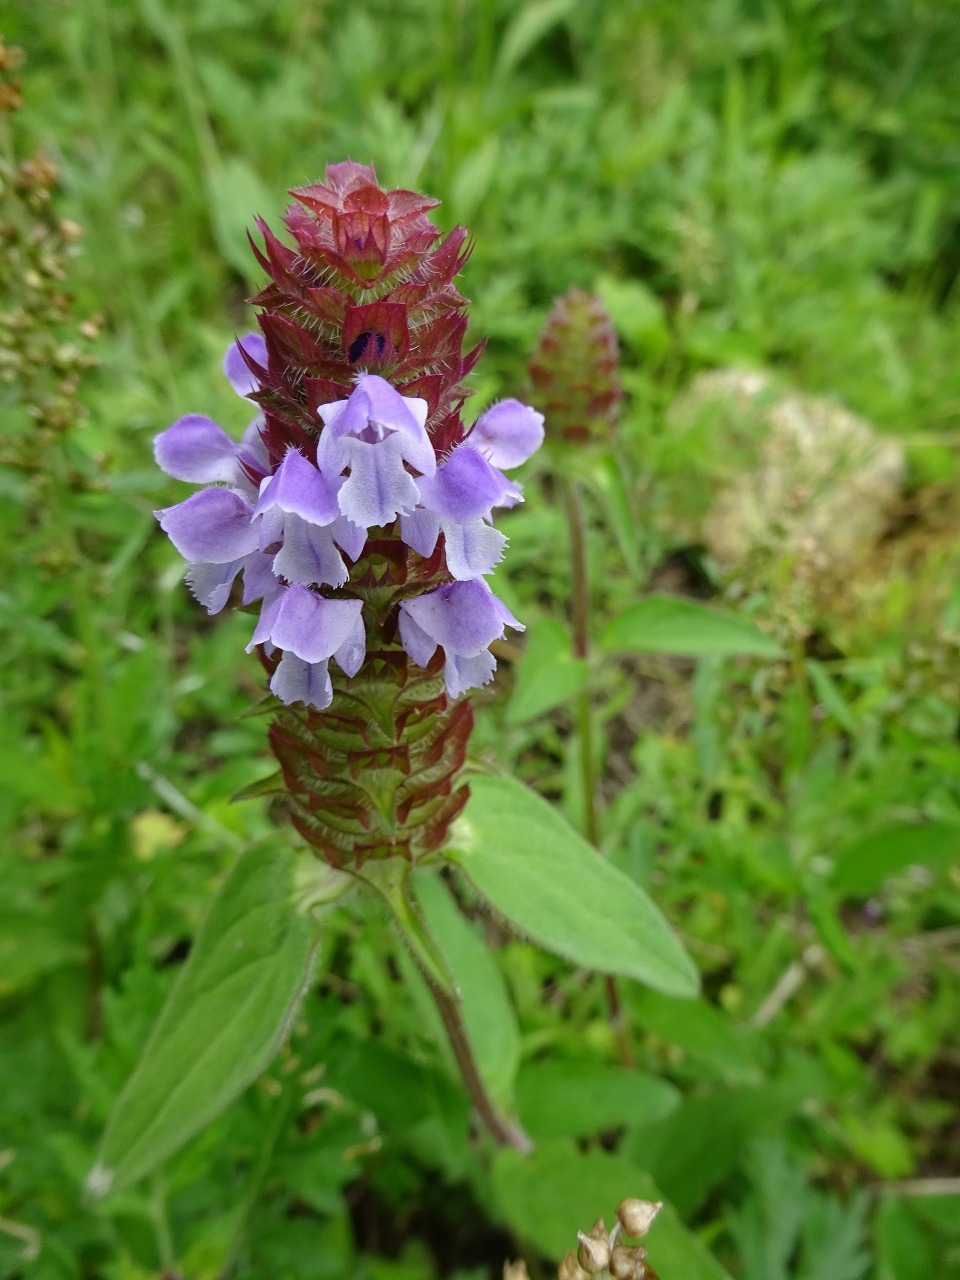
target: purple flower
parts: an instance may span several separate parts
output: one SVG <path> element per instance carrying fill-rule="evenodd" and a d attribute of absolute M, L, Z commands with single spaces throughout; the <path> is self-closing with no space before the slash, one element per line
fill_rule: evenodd
<path fill-rule="evenodd" d="M 332 700 L 332 687 L 328 671 L 328 661 L 332 656 L 348 676 L 354 676 L 363 664 L 366 647 L 361 600 L 329 600 L 299 585 L 280 588 L 265 605 L 246 651 L 262 644 L 284 652 L 271 680 L 270 689 L 286 704 L 301 701 L 323 710 Z"/>
<path fill-rule="evenodd" d="M 339 588 L 350 576 L 335 543 L 344 541 L 348 550 L 362 547 L 366 534 L 340 516 L 337 498 L 339 483 L 332 483 L 294 448 L 290 448 L 274 475 L 263 483 L 253 518 L 259 522 L 259 546 L 262 551 L 274 553 L 273 570 L 277 576 L 299 585 L 324 584 Z"/>
<path fill-rule="evenodd" d="M 467 437 L 468 444 L 483 454 L 494 467 L 511 469 L 522 464 L 540 447 L 544 439 L 544 418 L 542 414 L 514 399 L 508 399 L 492 405 L 476 422 Z"/>
<path fill-rule="evenodd" d="M 475 579 L 490 573 L 501 558 L 507 538 L 491 526 L 492 509 L 520 497 L 518 489 L 470 445 L 460 444 L 438 468 L 434 477 L 423 477 L 418 483 L 422 506 L 410 516 L 400 518 L 403 539 L 420 554 L 426 556 L 432 553 L 440 531 L 444 533 L 446 561 L 450 572 L 457 580 Z"/>
<path fill-rule="evenodd" d="M 267 456 L 259 434 L 259 418 L 252 423 L 239 445 L 210 419 L 200 414 L 187 414 L 154 438 L 154 456 L 161 469 L 174 478 L 199 484 L 221 482 L 252 493 L 256 490 L 247 472 L 264 474 L 267 466 Z"/>
<path fill-rule="evenodd" d="M 366 529 L 390 524 L 400 514 L 411 514 L 420 499 L 417 481 L 404 464 L 429 477 L 436 472 L 435 452 L 425 428 L 427 401 L 401 395 L 387 381 L 375 375 L 361 375 L 349 398 L 321 406 L 319 412 L 324 424 L 317 447 L 317 466 L 329 477 L 338 477 L 349 467 L 349 473 L 338 493 L 340 514 Z"/>
<path fill-rule="evenodd" d="M 399 608 L 399 626 L 403 648 L 418 666 L 426 667 L 438 645 L 443 649 L 446 660 L 444 672 L 448 693 L 457 698 L 468 689 L 484 685 L 491 679 L 497 662 L 489 650 L 490 642 L 503 636 L 507 625 L 520 631 L 525 629 L 482 580 L 456 581 L 402 602 Z"/>
<path fill-rule="evenodd" d="M 249 367 L 248 359 L 266 370 L 268 359 L 266 345 L 261 333 L 251 332 L 236 341 L 228 348 L 223 361 L 223 371 L 234 390 L 240 396 L 246 398 L 260 387 L 259 380 Z"/>

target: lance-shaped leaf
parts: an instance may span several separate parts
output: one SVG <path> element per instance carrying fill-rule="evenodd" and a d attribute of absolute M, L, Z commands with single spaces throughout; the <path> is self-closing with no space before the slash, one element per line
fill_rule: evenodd
<path fill-rule="evenodd" d="M 784 656 L 779 645 L 747 619 L 724 613 L 686 599 L 662 595 L 652 595 L 638 602 L 609 624 L 601 636 L 600 646 L 608 652 L 661 653 L 696 656 L 707 655 L 749 655 L 772 658 Z"/>
<path fill-rule="evenodd" d="M 269 1064 L 286 1034 L 307 982 L 315 938 L 315 926 L 295 902 L 296 853 L 288 847 L 269 842 L 249 849 L 236 863 L 214 901 L 188 959 L 174 985 L 131 1076 L 116 1103 L 87 1183 L 91 1194 L 101 1194 L 130 1185 L 154 1169 L 224 1110 Z"/>
<path fill-rule="evenodd" d="M 661 913 L 644 891 L 577 834 L 551 805 L 524 786 L 508 778 L 473 777 L 467 809 L 454 827 L 448 856 L 459 865 L 486 900 L 534 941 L 574 962 L 606 973 L 627 976 L 672 995 L 694 996 L 698 989 L 698 972 Z"/>

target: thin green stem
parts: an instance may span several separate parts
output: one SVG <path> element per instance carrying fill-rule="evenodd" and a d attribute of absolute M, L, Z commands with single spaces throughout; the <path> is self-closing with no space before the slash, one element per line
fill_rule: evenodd
<path fill-rule="evenodd" d="M 564 478 L 563 485 L 571 554 L 571 611 L 574 655 L 585 661 L 589 659 L 589 570 L 587 553 L 584 510 L 579 488 L 575 478 Z M 592 712 L 589 687 L 585 686 L 578 694 L 576 702 L 577 739 L 582 796 L 584 833 L 588 841 L 598 850 L 600 845 L 596 798 Z M 610 974 L 604 979 L 610 1024 L 615 1036 L 621 1065 L 632 1066 L 633 1057 L 628 1028 L 624 1019 L 616 979 Z"/>

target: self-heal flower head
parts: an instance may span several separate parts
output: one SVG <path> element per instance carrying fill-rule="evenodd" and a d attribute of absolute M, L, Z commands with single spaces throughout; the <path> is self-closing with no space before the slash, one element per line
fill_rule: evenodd
<path fill-rule="evenodd" d="M 350 161 L 327 168 L 323 181 L 297 191 L 284 219 L 293 244 L 283 242 L 260 220 L 263 250 L 254 249 L 268 280 L 254 300 L 260 332 L 244 334 L 227 350 L 222 369 L 235 393 L 258 410 L 239 443 L 203 414 L 188 414 L 156 438 L 156 460 L 169 475 L 201 486 L 190 498 L 157 512 L 158 521 L 187 560 L 190 590 L 212 612 L 222 609 L 240 579 L 244 606 L 261 602 L 248 648 L 257 652 L 277 703 L 268 735 L 281 772 L 260 791 L 276 790 L 302 836 L 333 866 L 360 865 L 369 858 L 415 857 L 440 848 L 468 793 L 460 774 L 473 721 L 466 692 L 490 681 L 496 664 L 489 645 L 518 623 L 485 582 L 505 552 L 506 537 L 493 526 L 494 512 L 522 501 L 521 487 L 503 473 L 528 459 L 544 438 L 542 416 L 513 399 L 491 406 L 467 433 L 460 413 L 480 347 L 465 351 L 466 305 L 454 282 L 468 255 L 465 229 L 441 237 L 426 215 L 435 202 L 416 193 L 382 191 L 371 168 Z"/>

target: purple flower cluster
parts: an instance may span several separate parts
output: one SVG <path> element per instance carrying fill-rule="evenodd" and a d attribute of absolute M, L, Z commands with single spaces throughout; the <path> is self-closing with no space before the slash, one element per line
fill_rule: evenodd
<path fill-rule="evenodd" d="M 348 677 L 357 674 L 364 661 L 367 643 L 362 601 L 349 593 L 350 568 L 363 554 L 369 532 L 399 523 L 400 538 L 422 558 L 433 555 L 442 532 L 449 582 L 399 602 L 398 630 L 403 648 L 416 665 L 425 668 L 439 645 L 444 652 L 446 686 L 452 698 L 490 681 L 496 664 L 488 645 L 509 627 L 523 628 L 484 582 L 501 558 L 506 540 L 492 525 L 492 511 L 522 501 L 521 489 L 502 473 L 525 462 L 543 441 L 543 415 L 513 399 L 500 402 L 483 414 L 465 439 L 439 460 L 427 430 L 427 400 L 403 395 L 380 376 L 361 373 L 349 398 L 320 406 L 315 463 L 292 446 L 275 466 L 261 438 L 262 414 L 253 420 L 238 444 L 209 418 L 190 413 L 155 438 L 156 463 L 170 476 L 206 486 L 183 502 L 155 513 L 164 531 L 189 563 L 187 580 L 194 595 L 212 614 L 224 608 L 236 578 L 242 574 L 242 603 L 263 602 L 248 650 L 262 644 L 269 654 L 281 653 L 269 686 L 281 702 L 327 708 L 333 697 L 328 664 L 331 657 Z M 266 368 L 267 352 L 261 335 L 250 333 L 229 348 L 223 370 L 236 392 L 244 398 L 260 390 L 253 369 Z"/>

